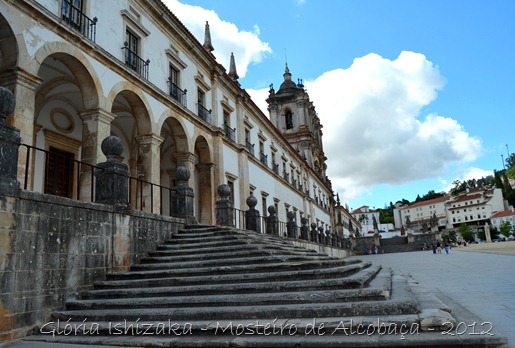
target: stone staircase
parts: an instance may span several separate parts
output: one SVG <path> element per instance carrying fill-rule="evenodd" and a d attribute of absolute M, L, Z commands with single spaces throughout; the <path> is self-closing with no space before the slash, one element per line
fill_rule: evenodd
<path fill-rule="evenodd" d="M 442 330 L 458 323 L 473 318 L 455 318 L 446 304 L 408 279 L 380 266 L 357 260 L 338 259 L 294 246 L 285 239 L 253 232 L 213 226 L 190 225 L 134 266 L 127 272 L 108 275 L 107 280 L 95 282 L 93 289 L 81 292 L 78 299 L 68 301 L 64 310 L 56 311 L 51 322 L 38 329 L 37 334 L 28 339 L 57 342 L 147 347 L 330 347 L 446 347 L 455 346 L 498 347 L 506 343 L 503 338 L 488 335 L 472 336 L 442 334 Z"/>

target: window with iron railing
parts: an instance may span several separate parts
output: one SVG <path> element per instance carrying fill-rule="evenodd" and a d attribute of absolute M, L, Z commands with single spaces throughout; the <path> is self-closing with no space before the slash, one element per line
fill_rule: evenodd
<path fill-rule="evenodd" d="M 82 8 L 82 0 L 63 0 L 61 10 L 63 22 L 67 24 L 71 28 L 81 33 L 85 37 L 94 42 L 96 38 L 96 28 L 97 18 L 95 17 L 91 19 L 83 13 Z"/>
<path fill-rule="evenodd" d="M 186 98 L 187 94 L 187 90 L 183 90 L 181 89 L 174 83 L 169 80 L 170 86 L 170 96 L 177 101 L 182 105 L 185 107 L 187 106 L 187 100 Z"/>
<path fill-rule="evenodd" d="M 287 181 L 289 182 L 289 178 L 290 174 L 286 172 L 283 172 L 283 178 Z"/>
<path fill-rule="evenodd" d="M 269 157 L 262 152 L 260 152 L 260 162 L 264 164 L 265 165 L 267 165 L 267 157 Z"/>
<path fill-rule="evenodd" d="M 247 138 L 246 141 L 246 146 L 252 156 L 255 156 L 254 149 L 254 144 L 250 143 L 250 142 Z"/>
<path fill-rule="evenodd" d="M 198 105 L 198 117 L 204 121 L 210 124 L 211 124 L 212 121 L 211 114 L 212 111 L 205 108 L 203 105 L 199 104 Z"/>
<path fill-rule="evenodd" d="M 278 163 L 272 162 L 272 169 L 278 176 L 279 174 L 279 165 Z"/>
<path fill-rule="evenodd" d="M 235 138 L 236 128 L 232 128 L 226 123 L 224 123 L 224 132 L 227 137 L 233 142 L 235 142 Z"/>
<path fill-rule="evenodd" d="M 144 60 L 137 55 L 138 50 L 139 40 L 133 33 L 127 30 L 127 41 L 124 42 L 124 47 L 121 49 L 124 50 L 124 57 L 126 66 L 133 70 L 137 73 L 143 78 L 148 79 L 149 66 L 150 60 Z"/>
<path fill-rule="evenodd" d="M 297 187 L 297 180 L 296 179 L 292 179 L 292 185 L 295 187 Z"/>

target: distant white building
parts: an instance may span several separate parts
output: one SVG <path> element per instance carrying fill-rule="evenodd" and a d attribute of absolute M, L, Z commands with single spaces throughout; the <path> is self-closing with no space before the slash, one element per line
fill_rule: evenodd
<path fill-rule="evenodd" d="M 427 228 L 431 228 L 431 220 L 435 214 L 438 221 L 439 229 L 443 229 L 447 224 L 447 216 L 445 204 L 450 198 L 450 195 L 419 202 L 409 205 L 402 206 L 394 209 L 394 219 L 396 228 L 407 228 L 407 221 L 411 224 L 411 228 L 415 230 L 422 230 L 424 223 Z"/>
<path fill-rule="evenodd" d="M 515 211 L 512 207 L 512 209 L 495 213 L 490 219 L 492 227 L 496 227 L 499 231 L 501 229 L 500 228 L 505 222 L 509 222 L 511 226 L 511 230 L 514 231 L 515 229 Z"/>
<path fill-rule="evenodd" d="M 373 234 L 374 230 L 373 221 L 374 216 L 377 222 L 379 231 L 388 232 L 394 228 L 393 224 L 381 224 L 379 216 L 379 210 L 374 209 L 370 209 L 369 206 L 363 206 L 359 208 L 352 211 L 351 215 L 360 223 L 362 231 L 362 235 L 365 236 L 368 234 Z"/>
<path fill-rule="evenodd" d="M 446 228 L 458 228 L 460 224 L 465 223 L 471 227 L 482 226 L 491 219 L 493 215 L 504 210 L 504 201 L 501 188 L 473 188 L 452 197 L 445 203 L 448 223 Z"/>

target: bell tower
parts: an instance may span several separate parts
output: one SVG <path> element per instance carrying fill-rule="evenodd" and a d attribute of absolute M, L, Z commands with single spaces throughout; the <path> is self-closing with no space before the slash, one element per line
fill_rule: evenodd
<path fill-rule="evenodd" d="M 292 81 L 292 76 L 286 63 L 285 71 L 283 75 L 284 80 L 278 91 L 274 90 L 273 85 L 270 85 L 269 96 L 267 100 L 270 120 L 285 138 L 317 173 L 325 177 L 326 166 L 325 162 L 326 158 L 323 151 L 322 138 L 322 125 L 308 94 L 304 87 L 300 78 L 297 84 Z"/>

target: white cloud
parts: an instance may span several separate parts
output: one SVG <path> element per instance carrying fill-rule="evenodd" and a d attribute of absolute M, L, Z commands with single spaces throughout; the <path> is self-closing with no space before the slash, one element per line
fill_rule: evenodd
<path fill-rule="evenodd" d="M 377 184 L 390 184 L 395 185 L 445 174 L 450 164 L 471 162 L 481 153 L 481 140 L 469 135 L 456 120 L 434 114 L 420 116 L 421 109 L 437 98 L 437 92 L 446 82 L 437 69 L 423 54 L 404 51 L 394 60 L 388 60 L 373 53 L 356 59 L 348 69 L 339 69 L 327 72 L 313 81 L 305 82 L 324 127 L 324 149 L 328 158 L 328 174 L 335 184 L 335 190 L 349 191 L 349 187 L 365 188 Z"/>
<path fill-rule="evenodd" d="M 438 90 L 444 86 L 445 82 L 438 69 L 423 54 L 404 51 L 394 60 L 385 59 L 376 54 L 370 54 L 356 59 L 348 69 L 338 69 L 326 72 L 314 80 L 305 83 L 323 125 L 324 150 L 328 158 L 328 173 L 333 183 L 333 189 L 343 194 L 343 200 L 353 200 L 368 192 L 373 185 L 382 184 L 398 185 L 412 181 L 446 175 L 450 164 L 464 164 L 475 160 L 482 151 L 481 140 L 467 133 L 456 120 L 435 114 L 421 115 L 421 110 L 436 99 Z M 260 102 L 265 91 L 248 91 Z M 266 114 L 266 103 L 258 103 L 263 109 Z"/>
<path fill-rule="evenodd" d="M 224 21 L 212 10 L 207 10 L 198 6 L 194 6 L 180 3 L 176 0 L 162 0 L 200 42 L 204 43 L 205 21 L 209 22 L 212 44 L 214 48 L 213 52 L 218 62 L 222 64 L 228 72 L 231 52 L 234 53 L 237 71 L 240 78 L 245 76 L 249 65 L 261 62 L 264 57 L 272 51 L 268 43 L 262 42 L 259 38 L 259 27 L 255 24 L 252 32 L 238 29 L 235 24 Z"/>

